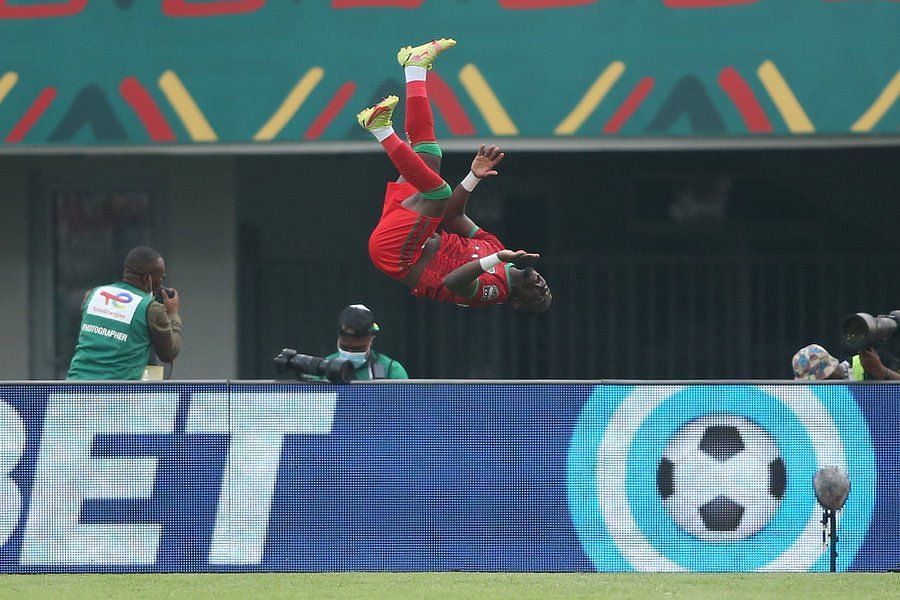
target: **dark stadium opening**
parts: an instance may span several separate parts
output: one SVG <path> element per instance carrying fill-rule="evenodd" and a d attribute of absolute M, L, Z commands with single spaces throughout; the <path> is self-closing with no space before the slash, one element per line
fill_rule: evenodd
<path fill-rule="evenodd" d="M 512 246 L 542 253 L 539 269 L 553 290 L 554 306 L 545 314 L 525 320 L 502 308 L 468 309 L 419 301 L 373 268 L 367 253 L 367 239 L 380 214 L 384 183 L 396 176 L 389 162 L 377 152 L 346 155 L 262 155 L 237 158 L 241 326 L 240 373 L 242 377 L 271 377 L 270 349 L 291 345 L 318 354 L 330 352 L 334 308 L 364 299 L 386 321 L 376 344 L 400 359 L 414 378 L 662 378 L 789 378 L 791 354 L 812 338 L 839 352 L 837 323 L 845 313 L 891 309 L 900 295 L 900 282 L 887 275 L 900 269 L 900 244 L 892 219 L 872 216 L 893 214 L 898 183 L 898 147 L 831 149 L 589 152 L 579 153 L 509 151 L 498 177 L 479 186 L 468 204 L 473 220 Z M 453 185 L 467 172 L 472 153 L 445 152 L 442 173 Z"/>

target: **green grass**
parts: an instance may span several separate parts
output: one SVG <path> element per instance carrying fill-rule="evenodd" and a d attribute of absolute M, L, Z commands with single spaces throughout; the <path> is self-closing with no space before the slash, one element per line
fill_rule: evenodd
<path fill-rule="evenodd" d="M 531 599 L 564 598 L 568 599 L 591 598 L 682 598 L 692 600 L 742 598 L 812 599 L 819 600 L 858 598 L 896 598 L 900 593 L 900 582 L 895 574 L 523 574 L 469 573 L 346 573 L 300 574 L 286 574 L 10 575 L 0 576 L 0 598 L 30 599 L 67 598 L 85 599 L 120 598 L 155 598 L 224 600 L 258 598 L 470 598 L 475 599 L 498 598 Z"/>

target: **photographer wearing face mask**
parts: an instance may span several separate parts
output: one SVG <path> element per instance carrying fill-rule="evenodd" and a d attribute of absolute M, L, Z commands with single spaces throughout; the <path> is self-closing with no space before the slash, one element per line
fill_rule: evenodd
<path fill-rule="evenodd" d="M 340 314 L 338 320 L 339 329 L 337 342 L 338 352 L 329 355 L 325 359 L 343 358 L 351 361 L 355 369 L 355 380 L 392 379 L 408 379 L 407 373 L 402 365 L 397 361 L 381 353 L 376 352 L 372 347 L 374 337 L 379 330 L 371 310 L 362 304 L 356 304 L 346 307 Z"/>
<path fill-rule="evenodd" d="M 131 250 L 125 260 L 122 280 L 87 291 L 82 307 L 82 318 L 77 346 L 67 376 L 68 380 L 140 380 L 149 362 L 151 347 L 162 362 L 172 363 L 180 352 L 182 341 L 182 323 L 179 315 L 180 297 L 175 289 L 163 287 L 165 276 L 165 263 L 161 255 L 151 248 L 142 246 Z"/>

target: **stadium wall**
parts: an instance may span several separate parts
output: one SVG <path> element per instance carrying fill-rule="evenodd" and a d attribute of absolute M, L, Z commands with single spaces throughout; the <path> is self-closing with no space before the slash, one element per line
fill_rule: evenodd
<path fill-rule="evenodd" d="M 261 382 L 78 385 L 0 384 L 0 572 L 260 571 L 680 571 L 823 571 L 828 567 L 811 480 L 818 467 L 837 466 L 848 472 L 853 487 L 839 522 L 838 569 L 877 572 L 900 564 L 896 533 L 900 518 L 897 426 L 900 422 L 900 387 L 893 385 L 746 383 L 510 382 L 329 385 Z"/>
<path fill-rule="evenodd" d="M 183 308 L 185 335 L 182 354 L 177 362 L 176 377 L 185 379 L 222 378 L 237 374 L 237 353 L 238 349 L 237 264 L 236 204 L 233 157 L 205 157 L 197 160 L 172 164 L 173 170 L 170 181 L 166 233 L 167 261 L 172 264 L 170 281 L 183 295 Z"/>
<path fill-rule="evenodd" d="M 27 206 L 28 190 L 26 173 L 11 161 L 0 161 L 0 214 L 0 274 L 2 306 L 0 313 L 0 331 L 4 332 L 3 341 L 0 345 L 0 378 L 23 378 L 27 375 L 31 342 L 29 334 L 28 307 L 29 296 L 28 289 L 28 249 Z"/>
<path fill-rule="evenodd" d="M 440 138 L 501 137 L 512 142 L 517 139 L 593 148 L 615 145 L 624 138 L 656 138 L 686 145 L 697 138 L 804 139 L 819 136 L 869 142 L 882 136 L 896 139 L 900 10 L 895 2 L 782 2 L 759 0 L 648 0 L 644 2 L 605 2 L 597 0 L 486 0 L 478 3 L 477 17 L 469 3 L 458 0 L 335 0 L 328 2 L 151 0 L 130 2 L 0 2 L 0 38 L 9 41 L 0 60 L 0 153 L 46 148 L 77 152 L 86 149 L 150 148 L 166 151 L 176 147 L 204 152 L 219 145 L 249 151 L 313 146 L 313 152 L 348 144 L 376 151 L 352 118 L 360 108 L 402 89 L 402 74 L 394 58 L 399 46 L 445 35 L 459 39 L 459 47 L 440 59 L 429 77 Z"/>

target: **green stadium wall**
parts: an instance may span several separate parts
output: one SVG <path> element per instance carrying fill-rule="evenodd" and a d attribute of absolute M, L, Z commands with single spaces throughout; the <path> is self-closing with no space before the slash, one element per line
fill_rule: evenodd
<path fill-rule="evenodd" d="M 0 0 L 0 149 L 234 144 L 268 146 L 366 140 L 353 119 L 359 109 L 389 93 L 402 93 L 403 75 L 394 58 L 398 46 L 452 35 L 460 44 L 440 59 L 429 80 L 439 136 L 547 139 L 784 137 L 835 136 L 861 138 L 897 136 L 900 125 L 900 3 L 894 1 L 652 0 L 626 2 L 619 0 L 339 0 L 312 2 L 261 0 L 191 1 L 187 0 L 45 1 Z"/>

